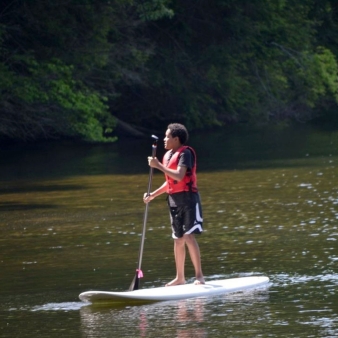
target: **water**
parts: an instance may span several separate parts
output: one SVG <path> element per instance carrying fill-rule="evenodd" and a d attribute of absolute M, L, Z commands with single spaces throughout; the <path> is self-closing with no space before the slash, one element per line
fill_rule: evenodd
<path fill-rule="evenodd" d="M 284 130 L 240 133 L 233 132 L 192 135 L 191 144 L 197 149 L 199 186 L 201 191 L 206 232 L 198 238 L 202 254 L 204 272 L 208 280 L 262 274 L 271 277 L 270 286 L 259 290 L 223 296 L 137 306 L 93 307 L 78 301 L 78 293 L 93 289 L 122 291 L 129 287 L 136 267 L 144 208 L 142 196 L 147 187 L 148 171 L 146 157 L 151 151 L 151 140 L 122 140 L 117 144 L 105 145 L 44 144 L 2 148 L 0 152 L 0 233 L 0 297 L 0 337 L 165 337 L 338 337 L 337 260 L 338 219 L 337 162 L 338 133 L 306 129 L 301 130 Z M 175 271 L 165 198 L 160 197 L 150 204 L 147 235 L 143 257 L 144 287 L 160 286 L 172 279 Z M 189 258 L 186 269 L 188 281 L 192 280 L 193 272 Z M 158 172 L 154 177 L 154 187 L 162 183 L 163 177 Z M 159 157 L 164 152 L 159 145 Z"/>

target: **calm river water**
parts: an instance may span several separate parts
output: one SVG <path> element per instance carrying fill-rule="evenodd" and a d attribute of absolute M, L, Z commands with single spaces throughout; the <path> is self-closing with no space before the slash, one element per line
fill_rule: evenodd
<path fill-rule="evenodd" d="M 151 152 L 151 140 L 121 140 L 116 144 L 82 145 L 49 143 L 23 146 L 8 146 L 0 148 L 0 298 L 0 337 L 155 337 L 338 337 L 338 331 L 338 181 L 338 132 L 298 129 L 241 132 L 229 131 L 192 135 L 190 144 L 196 148 L 198 159 L 198 177 L 204 211 L 205 231 L 199 238 L 204 272 L 208 280 L 249 275 L 267 275 L 271 281 L 268 287 L 257 291 L 216 297 L 135 306 L 93 307 L 78 301 L 80 292 L 94 289 L 123 291 L 128 288 L 133 278 L 137 262 L 144 209 L 142 195 L 146 191 L 149 171 L 146 158 Z M 141 287 L 160 286 L 172 279 L 175 273 L 171 236 L 165 199 L 161 197 L 150 204 L 142 268 L 145 274 Z M 163 182 L 162 174 L 156 172 L 153 183 L 154 187 Z M 192 281 L 193 271 L 187 258 L 187 278 Z M 159 147 L 159 158 L 163 153 L 162 141 Z"/>

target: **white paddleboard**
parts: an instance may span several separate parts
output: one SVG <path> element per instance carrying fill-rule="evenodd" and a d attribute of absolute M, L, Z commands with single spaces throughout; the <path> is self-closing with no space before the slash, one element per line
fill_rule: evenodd
<path fill-rule="evenodd" d="M 206 282 L 206 284 L 200 285 L 189 284 L 167 287 L 160 287 L 121 292 L 95 291 L 90 291 L 84 292 L 79 295 L 80 300 L 93 303 L 115 303 L 138 302 L 151 302 L 177 300 L 198 297 L 206 297 L 251 289 L 257 288 L 266 284 L 269 282 L 269 278 L 264 276 L 253 276 L 247 277 L 226 279 Z"/>

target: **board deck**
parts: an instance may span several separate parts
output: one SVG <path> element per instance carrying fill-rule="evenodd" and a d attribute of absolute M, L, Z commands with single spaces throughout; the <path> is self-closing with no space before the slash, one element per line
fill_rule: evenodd
<path fill-rule="evenodd" d="M 160 287 L 121 292 L 97 291 L 90 291 L 84 292 L 79 295 L 80 300 L 93 303 L 103 303 L 144 302 L 151 302 L 177 300 L 199 297 L 206 297 L 251 289 L 265 285 L 269 282 L 269 278 L 264 276 L 252 276 L 248 277 L 244 277 L 227 279 L 211 281 L 207 281 L 206 284 L 200 285 L 189 284 L 167 287 Z"/>

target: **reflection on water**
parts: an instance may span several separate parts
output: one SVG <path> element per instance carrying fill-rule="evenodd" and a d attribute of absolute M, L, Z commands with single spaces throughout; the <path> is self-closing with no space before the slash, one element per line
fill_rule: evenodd
<path fill-rule="evenodd" d="M 217 133 L 192 136 L 191 143 L 199 152 L 199 179 L 205 222 L 205 233 L 199 237 L 204 272 L 209 279 L 261 274 L 269 276 L 271 281 L 270 289 L 251 294 L 240 294 L 218 298 L 128 307 L 100 309 L 78 302 L 78 293 L 93 289 L 123 291 L 129 287 L 137 262 L 144 207 L 142 199 L 148 180 L 148 167 L 145 158 L 150 152 L 151 142 L 130 140 L 112 145 L 72 145 L 44 144 L 0 149 L 0 273 L 0 337 L 7 337 L 124 337 L 305 337 L 338 337 L 338 298 L 337 294 L 338 228 L 338 133 L 324 133 L 317 131 L 288 131 L 245 134 Z M 168 213 L 165 200 L 160 198 L 150 204 L 143 261 L 142 287 L 160 287 L 173 278 L 175 271 Z M 154 174 L 154 187 L 162 183 L 162 175 Z M 192 267 L 187 263 L 186 272 L 188 280 L 193 276 Z"/>
<path fill-rule="evenodd" d="M 214 317 L 220 327 L 213 329 L 215 335 L 222 332 L 223 326 L 222 322 L 227 316 L 231 320 L 236 317 L 238 321 L 244 320 L 246 315 L 250 312 L 250 316 L 255 316 L 256 319 L 260 318 L 264 309 L 257 305 L 260 302 L 267 302 L 269 297 L 267 292 L 261 290 L 255 291 L 226 295 L 215 298 L 197 298 L 172 302 L 162 302 L 150 305 L 136 306 L 116 308 L 99 308 L 92 306 L 82 307 L 80 311 L 81 315 L 82 331 L 84 337 L 110 337 L 114 334 L 118 337 L 158 337 L 160 332 L 160 337 L 176 337 L 180 338 L 191 337 L 205 337 L 211 334 L 208 329 L 210 318 Z"/>

